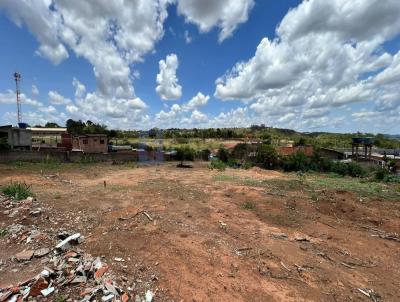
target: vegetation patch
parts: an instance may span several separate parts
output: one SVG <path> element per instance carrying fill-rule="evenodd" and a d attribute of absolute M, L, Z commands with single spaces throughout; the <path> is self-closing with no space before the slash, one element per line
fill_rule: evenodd
<path fill-rule="evenodd" d="M 26 199 L 28 197 L 33 196 L 33 194 L 31 190 L 31 186 L 26 184 L 25 182 L 11 182 L 10 184 L 5 187 L 1 188 L 2 193 L 6 195 L 14 198 L 18 200 Z"/>
<path fill-rule="evenodd" d="M 361 180 L 356 178 L 346 177 L 341 177 L 337 175 L 331 174 L 315 174 L 307 177 L 307 183 L 309 187 L 314 190 L 327 189 L 343 190 L 356 193 L 363 197 L 370 197 L 368 196 L 381 197 L 387 199 L 400 199 L 400 194 L 396 190 L 394 186 L 372 181 L 365 180 Z"/>
<path fill-rule="evenodd" d="M 98 161 L 95 156 L 93 156 L 88 154 L 84 154 L 83 157 L 82 155 L 79 161 L 80 164 L 86 164 L 97 163 Z"/>
<path fill-rule="evenodd" d="M 242 204 L 242 208 L 248 210 L 253 210 L 255 207 L 254 203 L 250 202 L 251 201 L 247 201 Z"/>
<path fill-rule="evenodd" d="M 218 159 L 217 160 L 213 160 L 209 163 L 208 167 L 213 170 L 216 169 L 214 170 L 224 171 L 226 169 L 227 165 L 222 161 Z"/>
<path fill-rule="evenodd" d="M 0 228 L 0 237 L 3 237 L 7 235 L 7 233 L 8 233 L 6 229 L 2 228 Z"/>

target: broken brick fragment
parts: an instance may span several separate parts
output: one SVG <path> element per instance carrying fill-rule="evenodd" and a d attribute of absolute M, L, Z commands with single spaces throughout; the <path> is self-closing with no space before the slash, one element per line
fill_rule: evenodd
<path fill-rule="evenodd" d="M 13 293 L 11 294 L 17 294 L 20 290 L 20 289 L 17 285 L 16 287 L 13 287 L 9 290 Z"/>
<path fill-rule="evenodd" d="M 128 294 L 124 293 L 121 297 L 122 302 L 128 302 L 129 301 L 129 297 Z"/>
<path fill-rule="evenodd" d="M 84 297 L 85 296 L 90 294 L 94 292 L 96 290 L 93 288 L 86 288 L 80 292 L 80 296 Z"/>
<path fill-rule="evenodd" d="M 94 276 L 95 280 L 96 280 L 100 278 L 104 275 L 105 271 L 106 273 L 108 269 L 108 266 L 106 265 L 104 265 L 98 269 L 95 273 Z"/>
<path fill-rule="evenodd" d="M 41 295 L 41 290 L 46 289 L 48 286 L 48 282 L 42 277 L 35 281 L 35 282 L 30 289 L 29 296 L 31 296 L 35 297 Z"/>
<path fill-rule="evenodd" d="M 67 252 L 64 256 L 64 258 L 73 258 L 77 256 L 78 255 L 77 253 L 73 251 L 71 251 Z"/>

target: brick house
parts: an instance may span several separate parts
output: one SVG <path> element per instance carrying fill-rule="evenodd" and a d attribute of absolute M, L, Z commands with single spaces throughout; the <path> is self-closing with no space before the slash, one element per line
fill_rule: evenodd
<path fill-rule="evenodd" d="M 73 137 L 72 142 L 72 146 L 73 150 L 81 150 L 86 153 L 107 153 L 108 151 L 108 144 L 107 135 L 103 134 L 86 134 L 84 135 L 78 135 Z"/>
<path fill-rule="evenodd" d="M 304 153 L 307 156 L 312 156 L 314 151 L 312 146 L 297 146 L 295 147 L 278 147 L 277 150 L 278 154 L 282 156 L 286 156 L 294 154 L 300 152 Z"/>

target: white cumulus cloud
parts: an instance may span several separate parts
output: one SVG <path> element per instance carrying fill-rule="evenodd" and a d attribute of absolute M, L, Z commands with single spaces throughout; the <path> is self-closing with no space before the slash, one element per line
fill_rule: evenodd
<path fill-rule="evenodd" d="M 196 96 L 195 96 L 185 104 L 183 106 L 184 109 L 187 110 L 193 110 L 200 107 L 207 105 L 208 102 L 210 98 L 210 96 L 206 96 L 202 93 L 200 92 L 198 92 Z"/>
<path fill-rule="evenodd" d="M 66 105 L 72 103 L 72 101 L 68 98 L 66 98 L 58 93 L 57 91 L 49 91 L 48 95 L 49 99 L 49 102 L 54 105 Z"/>
<path fill-rule="evenodd" d="M 220 28 L 219 39 L 220 42 L 231 36 L 239 24 L 246 22 L 248 20 L 249 14 L 254 5 L 254 0 L 227 0 L 223 1 L 209 0 L 178 0 L 178 13 L 185 17 L 186 21 L 197 25 L 201 32 L 208 32 L 214 27 Z"/>
<path fill-rule="evenodd" d="M 159 60 L 159 72 L 156 78 L 157 84 L 156 90 L 160 97 L 164 100 L 174 100 L 179 99 L 182 95 L 182 86 L 178 84 L 178 79 L 176 75 L 176 72 L 178 68 L 179 64 L 178 58 L 176 54 L 171 54 L 166 56 L 166 60 Z"/>
<path fill-rule="evenodd" d="M 351 103 L 375 102 L 379 108 L 393 110 L 399 107 L 400 91 L 394 87 L 400 78 L 399 65 L 399 53 L 394 56 L 384 51 L 383 43 L 399 35 L 400 31 L 400 2 L 396 0 L 381 1 L 375 0 L 352 1 L 340 0 L 310 0 L 303 2 L 297 7 L 289 11 L 277 28 L 275 39 L 263 38 L 257 48 L 254 56 L 247 61 L 238 62 L 230 71 L 216 80 L 215 96 L 223 100 L 239 100 L 250 103 L 250 109 L 259 115 L 274 120 L 273 116 L 280 116 L 280 122 L 293 120 L 293 114 L 302 117 L 306 126 L 307 121 L 320 115 L 321 126 L 325 122 L 324 118 L 331 112 L 328 108 L 338 108 Z"/>

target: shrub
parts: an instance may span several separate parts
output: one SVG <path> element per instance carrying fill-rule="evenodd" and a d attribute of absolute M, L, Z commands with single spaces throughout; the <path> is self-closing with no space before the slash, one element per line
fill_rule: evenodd
<path fill-rule="evenodd" d="M 313 154 L 313 155 L 310 159 L 310 169 L 315 171 L 322 172 L 330 172 L 332 169 L 333 161 L 327 158 L 321 157 L 317 149 Z"/>
<path fill-rule="evenodd" d="M 366 176 L 367 173 L 366 170 L 356 163 L 345 163 L 337 162 L 332 165 L 332 172 L 339 174 L 343 176 L 362 177 Z"/>
<path fill-rule="evenodd" d="M 247 161 L 243 163 L 242 162 L 241 168 L 246 170 L 252 168 L 252 163 L 248 161 Z"/>
<path fill-rule="evenodd" d="M 388 176 L 387 174 L 383 180 L 384 182 L 391 183 L 400 183 L 400 177 L 396 175 L 392 174 L 388 174 Z"/>
<path fill-rule="evenodd" d="M 250 151 L 250 147 L 248 144 L 242 143 L 236 144 L 232 151 L 232 153 L 231 153 L 234 158 L 241 160 L 247 159 Z"/>
<path fill-rule="evenodd" d="M 282 164 L 284 171 L 288 172 L 293 171 L 300 171 L 305 172 L 309 170 L 310 170 L 310 159 L 302 152 L 297 152 L 295 153 L 290 155 L 284 158 Z"/>
<path fill-rule="evenodd" d="M 227 163 L 229 158 L 229 153 L 225 148 L 222 147 L 218 149 L 217 155 L 218 159 L 225 163 Z"/>
<path fill-rule="evenodd" d="M 381 181 L 385 179 L 384 178 L 390 173 L 385 169 L 386 168 L 380 167 L 379 168 L 375 170 L 374 175 L 375 180 Z"/>
<path fill-rule="evenodd" d="M 334 162 L 330 171 L 338 174 L 344 176 L 347 174 L 347 167 L 345 163 L 338 162 Z"/>
<path fill-rule="evenodd" d="M 232 168 L 239 168 L 241 166 L 239 162 L 235 159 L 230 157 L 229 159 L 228 157 L 227 166 L 228 166 Z"/>
<path fill-rule="evenodd" d="M 256 162 L 262 167 L 266 169 L 272 169 L 277 166 L 278 162 L 278 155 L 275 149 L 271 145 L 263 144 L 257 148 L 256 155 Z"/>
<path fill-rule="evenodd" d="M 359 165 L 360 164 L 354 163 L 348 163 L 347 166 L 347 175 L 354 177 L 363 177 L 367 174 L 366 170 Z"/>
<path fill-rule="evenodd" d="M 220 171 L 224 171 L 226 168 L 226 164 L 220 160 L 219 159 L 217 160 L 212 160 L 209 165 L 208 167 L 211 169 L 215 169 Z"/>
<path fill-rule="evenodd" d="M 11 182 L 10 184 L 0 190 L 6 195 L 12 197 L 18 200 L 25 199 L 28 197 L 33 196 L 33 194 L 31 190 L 31 186 L 26 184 L 24 181 L 24 183 L 18 182 Z"/>

